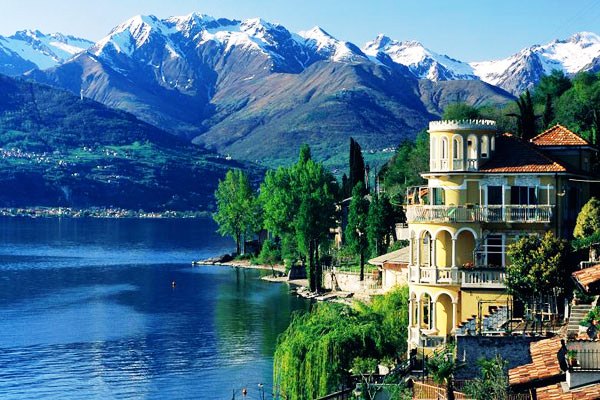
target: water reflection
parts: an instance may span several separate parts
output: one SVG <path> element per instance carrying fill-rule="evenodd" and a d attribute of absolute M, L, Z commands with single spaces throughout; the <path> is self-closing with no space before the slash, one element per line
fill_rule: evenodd
<path fill-rule="evenodd" d="M 276 335 L 287 327 L 291 310 L 306 308 L 306 303 L 289 296 L 285 285 L 261 282 L 257 271 L 240 270 L 218 267 L 190 267 L 189 260 L 224 252 L 232 244 L 214 235 L 210 221 L 199 224 L 152 221 L 108 221 L 10 220 L 0 219 L 0 236 L 3 241 L 0 250 L 0 391 L 5 397 L 20 399 L 55 398 L 231 398 L 231 389 L 254 382 L 270 382 L 272 374 L 272 355 Z"/>

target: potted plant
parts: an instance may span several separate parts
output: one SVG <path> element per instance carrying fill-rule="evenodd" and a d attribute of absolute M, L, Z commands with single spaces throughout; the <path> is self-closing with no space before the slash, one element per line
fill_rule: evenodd
<path fill-rule="evenodd" d="M 568 364 L 570 367 L 574 367 L 577 366 L 577 351 L 575 350 L 568 350 L 566 355 Z"/>

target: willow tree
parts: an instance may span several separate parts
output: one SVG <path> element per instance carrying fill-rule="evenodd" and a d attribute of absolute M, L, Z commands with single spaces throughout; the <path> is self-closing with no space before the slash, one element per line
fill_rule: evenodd
<path fill-rule="evenodd" d="M 277 391 L 276 395 L 289 400 L 312 399 L 327 395 L 345 385 L 349 385 L 351 374 L 350 369 L 358 359 L 374 359 L 380 362 L 385 359 L 399 360 L 407 350 L 406 336 L 408 323 L 408 287 L 396 288 L 383 296 L 376 296 L 371 304 L 355 303 L 352 307 L 334 303 L 321 303 L 314 307 L 310 313 L 294 315 L 288 329 L 279 337 L 274 357 L 274 386 Z"/>
<path fill-rule="evenodd" d="M 243 241 L 249 234 L 253 234 L 260 227 L 259 206 L 247 176 L 243 171 L 237 169 L 228 171 L 224 180 L 220 180 L 215 195 L 217 206 L 217 212 L 212 216 L 219 226 L 218 231 L 222 236 L 230 236 L 236 241 L 236 250 L 237 254 L 243 253 L 244 249 L 242 245 Z"/>

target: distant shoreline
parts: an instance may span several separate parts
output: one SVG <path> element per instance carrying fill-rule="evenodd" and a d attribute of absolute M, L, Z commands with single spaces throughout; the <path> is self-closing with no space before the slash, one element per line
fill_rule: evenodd
<path fill-rule="evenodd" d="M 0 216 L 5 217 L 53 218 L 108 218 L 112 219 L 123 218 L 154 219 L 185 218 L 203 218 L 210 217 L 212 213 L 205 211 L 175 211 L 169 210 L 148 212 L 141 210 L 130 210 L 115 208 L 96 207 L 83 209 L 67 207 L 0 207 Z"/>

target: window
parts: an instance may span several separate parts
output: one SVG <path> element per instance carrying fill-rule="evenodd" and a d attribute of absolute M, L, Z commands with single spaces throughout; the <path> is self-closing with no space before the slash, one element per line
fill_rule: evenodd
<path fill-rule="evenodd" d="M 502 186 L 488 186 L 487 189 L 488 198 L 487 199 L 487 204 L 490 205 L 501 205 L 503 204 L 502 193 Z"/>
<path fill-rule="evenodd" d="M 446 137 L 442 137 L 441 142 L 441 159 L 445 160 L 448 159 L 448 140 Z"/>
<path fill-rule="evenodd" d="M 503 257 L 504 251 L 503 238 L 503 234 L 489 234 L 486 239 L 486 263 L 488 266 L 499 267 L 503 266 Z"/>
<path fill-rule="evenodd" d="M 445 192 L 443 188 L 434 188 L 432 189 L 433 193 L 433 205 L 445 205 Z"/>
<path fill-rule="evenodd" d="M 457 160 L 462 159 L 462 138 L 456 136 L 453 140 L 453 159 Z"/>
<path fill-rule="evenodd" d="M 489 154 L 489 140 L 488 136 L 482 136 L 481 139 L 481 157 L 484 158 L 488 158 Z"/>
<path fill-rule="evenodd" d="M 474 135 L 469 135 L 467 142 L 467 148 L 468 158 L 471 159 L 476 159 L 478 158 L 477 153 L 478 153 L 477 148 L 477 137 Z"/>
<path fill-rule="evenodd" d="M 536 192 L 536 187 L 520 186 L 511 186 L 511 205 L 536 205 L 538 204 Z"/>

